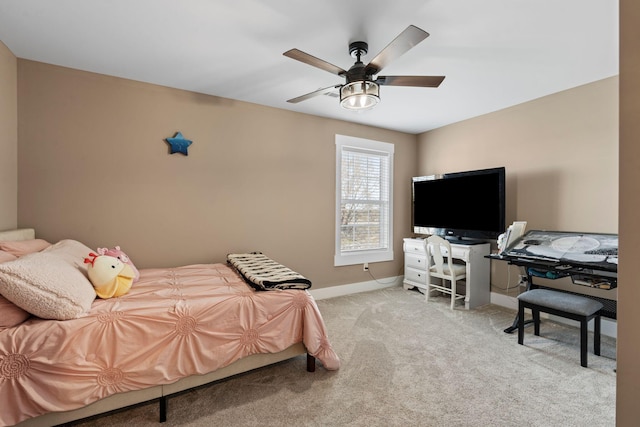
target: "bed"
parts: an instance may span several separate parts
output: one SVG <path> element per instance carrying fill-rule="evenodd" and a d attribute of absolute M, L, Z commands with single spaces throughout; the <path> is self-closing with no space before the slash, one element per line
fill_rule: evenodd
<path fill-rule="evenodd" d="M 118 298 L 92 300 L 88 310 L 69 320 L 45 319 L 31 315 L 28 319 L 14 326 L 0 328 L 0 425 L 56 425 L 147 401 L 159 400 L 160 422 L 166 419 L 167 398 L 173 394 L 214 381 L 301 355 L 307 354 L 307 370 L 314 371 L 316 358 L 327 370 L 339 369 L 340 362 L 328 339 L 324 323 L 313 297 L 305 290 L 256 291 L 245 282 L 235 269 L 226 263 L 190 265 L 176 268 L 142 269 L 138 280 L 127 294 Z M 62 253 L 62 258 L 84 274 L 82 262 L 78 257 L 91 250 L 79 242 L 64 239 L 34 254 L 25 254 L 20 261 Z M 36 241 L 33 228 L 0 232 L 0 241 Z M 8 289 L 0 279 L 0 293 Z"/>

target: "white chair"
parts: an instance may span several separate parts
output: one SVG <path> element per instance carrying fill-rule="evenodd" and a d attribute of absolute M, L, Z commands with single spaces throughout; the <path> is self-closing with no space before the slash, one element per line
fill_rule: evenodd
<path fill-rule="evenodd" d="M 451 309 L 454 309 L 456 300 L 465 298 L 465 295 L 457 293 L 457 281 L 466 278 L 466 265 L 452 263 L 450 243 L 441 237 L 434 235 L 425 240 L 425 249 L 427 256 L 427 280 L 426 301 L 429 301 L 430 294 L 431 290 L 435 290 L 445 294 L 451 295 Z M 432 278 L 440 279 L 437 284 L 432 282 Z M 450 287 L 447 287 L 445 281 L 450 281 Z"/>

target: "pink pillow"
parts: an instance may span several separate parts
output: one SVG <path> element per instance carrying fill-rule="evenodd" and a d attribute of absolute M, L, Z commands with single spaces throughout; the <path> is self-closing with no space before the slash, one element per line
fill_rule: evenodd
<path fill-rule="evenodd" d="M 14 255 L 14 256 L 19 257 L 32 253 L 38 252 L 52 245 L 45 240 L 41 239 L 28 239 L 30 240 L 16 241 L 8 241 L 0 242 L 0 249 Z"/>
<path fill-rule="evenodd" d="M 18 325 L 22 323 L 26 320 L 31 316 L 28 312 L 19 307 L 0 295 L 0 329 L 5 328 L 13 327 Z"/>
<path fill-rule="evenodd" d="M 10 261 L 17 259 L 18 258 L 14 255 L 8 252 L 1 250 L 0 251 L 0 263 Z"/>

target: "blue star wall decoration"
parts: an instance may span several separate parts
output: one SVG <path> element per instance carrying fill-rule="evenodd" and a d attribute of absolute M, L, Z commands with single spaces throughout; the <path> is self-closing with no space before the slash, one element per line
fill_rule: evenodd
<path fill-rule="evenodd" d="M 192 140 L 185 139 L 181 132 L 177 132 L 175 136 L 171 138 L 166 138 L 166 140 L 170 146 L 170 154 L 178 153 L 182 153 L 186 156 L 188 153 L 187 148 L 192 144 Z"/>

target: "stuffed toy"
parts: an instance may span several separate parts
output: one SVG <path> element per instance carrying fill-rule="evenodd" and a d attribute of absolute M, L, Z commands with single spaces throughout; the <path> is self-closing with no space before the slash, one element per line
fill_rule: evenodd
<path fill-rule="evenodd" d="M 116 246 L 112 249 L 102 248 L 97 248 L 97 253 L 100 255 L 106 255 L 114 257 L 129 265 L 135 273 L 134 282 L 138 280 L 140 275 L 139 272 L 129 257 L 121 250 L 120 246 Z"/>
<path fill-rule="evenodd" d="M 119 259 L 115 257 L 90 253 L 88 257 L 84 259 L 84 263 L 88 264 L 88 276 L 93 285 L 97 295 L 101 298 L 105 299 L 125 295 L 131 288 L 135 274 L 130 265 L 126 264 Z"/>

